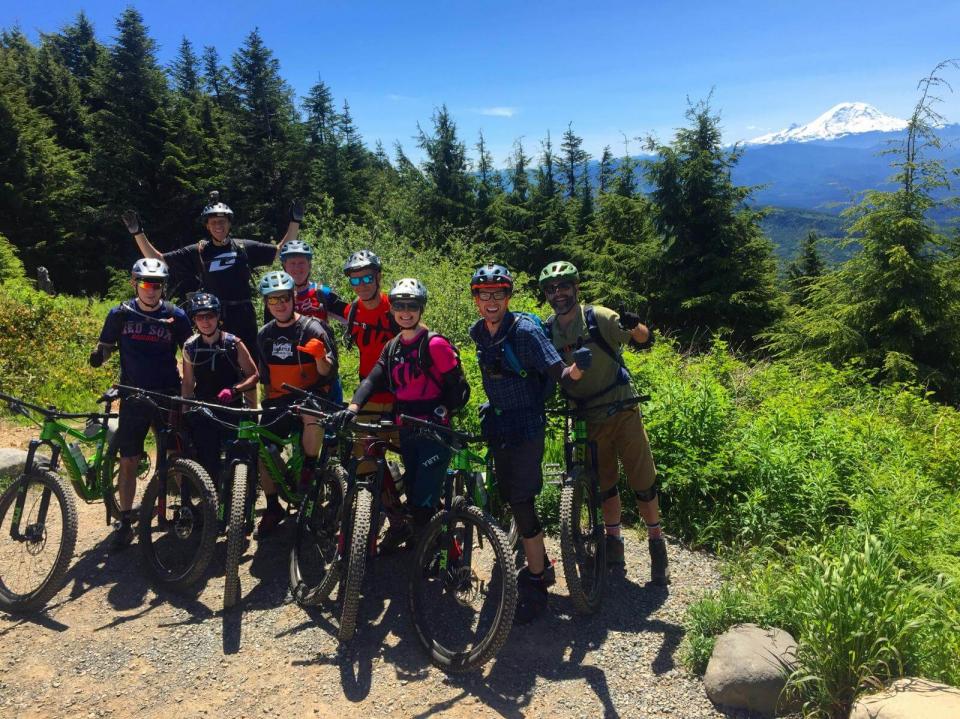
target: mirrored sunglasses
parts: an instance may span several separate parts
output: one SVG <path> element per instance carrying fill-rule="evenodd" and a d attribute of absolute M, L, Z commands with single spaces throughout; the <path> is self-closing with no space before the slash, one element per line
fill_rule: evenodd
<path fill-rule="evenodd" d="M 292 301 L 292 297 L 289 295 L 282 295 L 278 296 L 268 296 L 266 299 L 268 306 L 274 306 L 288 303 Z"/>
<path fill-rule="evenodd" d="M 349 279 L 351 286 L 356 287 L 360 286 L 362 284 L 367 285 L 372 284 L 375 280 L 375 276 L 372 274 L 365 274 L 367 275 L 355 276 L 351 276 Z"/>
<path fill-rule="evenodd" d="M 422 309 L 420 304 L 414 301 L 393 301 L 390 305 L 392 311 L 419 311 Z"/>
<path fill-rule="evenodd" d="M 139 288 L 147 290 L 154 290 L 161 289 L 165 286 L 163 282 L 144 280 L 142 279 L 137 281 L 136 285 Z"/>

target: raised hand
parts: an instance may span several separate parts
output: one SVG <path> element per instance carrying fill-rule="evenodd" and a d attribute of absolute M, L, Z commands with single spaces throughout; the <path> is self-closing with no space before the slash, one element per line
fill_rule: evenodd
<path fill-rule="evenodd" d="M 317 338 L 312 338 L 303 346 L 297 346 L 298 350 L 311 355 L 318 360 L 326 360 L 327 356 L 327 352 L 326 347 L 323 341 Z"/>
<path fill-rule="evenodd" d="M 637 314 L 623 309 L 619 314 L 619 326 L 625 330 L 631 330 L 638 326 L 641 322 L 641 317 Z"/>
<path fill-rule="evenodd" d="M 121 217 L 128 231 L 132 235 L 143 233 L 143 228 L 141 219 L 136 210 L 129 209 L 122 213 Z"/>
<path fill-rule="evenodd" d="M 289 221 L 296 223 L 302 223 L 305 210 L 303 202 L 298 199 L 294 199 L 291 204 L 289 210 Z"/>

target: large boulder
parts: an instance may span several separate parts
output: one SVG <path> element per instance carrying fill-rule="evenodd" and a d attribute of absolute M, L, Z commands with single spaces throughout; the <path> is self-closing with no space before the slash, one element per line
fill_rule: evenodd
<path fill-rule="evenodd" d="M 957 719 L 960 715 L 960 689 L 919 678 L 902 678 L 893 682 L 882 692 L 861 698 L 854 704 L 849 719 Z"/>
<path fill-rule="evenodd" d="M 14 448 L 0 448 L 0 478 L 14 478 L 21 473 L 27 457 L 27 451 Z"/>
<path fill-rule="evenodd" d="M 745 709 L 770 717 L 789 709 L 781 697 L 788 674 L 794 669 L 796 641 L 790 634 L 780 629 L 765 629 L 753 624 L 735 625 L 718 638 L 707 668 L 704 680 L 707 696 L 716 704 L 739 709 Z"/>

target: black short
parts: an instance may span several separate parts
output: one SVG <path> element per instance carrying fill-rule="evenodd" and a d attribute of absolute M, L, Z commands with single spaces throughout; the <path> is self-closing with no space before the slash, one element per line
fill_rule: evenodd
<path fill-rule="evenodd" d="M 535 498 L 540 492 L 543 486 L 542 461 L 544 450 L 544 432 L 541 430 L 536 437 L 517 443 L 508 442 L 503 444 L 494 440 L 490 442 L 490 450 L 493 455 L 495 472 L 501 499 L 512 504 Z"/>
<path fill-rule="evenodd" d="M 302 424 L 299 417 L 287 411 L 290 406 L 295 403 L 296 397 L 283 397 L 263 400 L 261 404 L 263 411 L 261 415 L 260 424 L 273 434 L 281 438 L 288 438 L 292 433 L 300 431 Z"/>
<path fill-rule="evenodd" d="M 120 457 L 138 457 L 144 452 L 144 441 L 151 425 L 159 429 L 166 423 L 168 409 L 157 409 L 147 401 L 139 400 L 133 397 L 121 401 L 118 421 L 117 440 Z M 179 389 L 170 389 L 164 394 L 179 395 Z"/>

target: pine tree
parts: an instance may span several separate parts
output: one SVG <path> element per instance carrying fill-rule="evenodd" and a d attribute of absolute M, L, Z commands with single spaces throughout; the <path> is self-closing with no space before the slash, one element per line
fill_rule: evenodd
<path fill-rule="evenodd" d="M 83 98 L 93 97 L 93 79 L 99 65 L 106 60 L 107 54 L 106 49 L 96 40 L 93 26 L 82 10 L 73 23 L 64 27 L 60 32 L 49 36 L 49 40 L 55 45 L 63 62 L 76 80 Z"/>
<path fill-rule="evenodd" d="M 759 227 L 761 213 L 745 206 L 751 189 L 734 185 L 729 174 L 742 152 L 723 148 L 718 116 L 712 114 L 707 100 L 690 107 L 686 114 L 691 126 L 678 130 L 670 146 L 656 145 L 657 158 L 647 165 L 646 176 L 653 188 L 651 198 L 655 206 L 654 224 L 663 241 L 658 287 L 654 296 L 657 315 L 686 339 L 698 345 L 708 341 L 713 332 L 728 331 L 736 342 L 751 344 L 755 335 L 775 321 L 781 309 L 775 286 L 775 266 L 771 244 Z"/>
<path fill-rule="evenodd" d="M 89 148 L 86 137 L 87 127 L 87 113 L 81 95 L 80 86 L 77 80 L 63 63 L 59 51 L 49 38 L 45 36 L 36 57 L 36 67 L 30 91 L 30 103 L 53 121 L 57 141 L 62 146 L 72 150 L 85 151 Z"/>
<path fill-rule="evenodd" d="M 487 210 L 495 195 L 502 191 L 502 181 L 499 173 L 494 167 L 492 156 L 487 148 L 482 130 L 480 134 L 476 147 L 478 156 L 477 173 L 478 180 L 477 187 L 477 208 L 481 227 L 485 229 L 490 223 L 490 219 L 487 215 Z"/>
<path fill-rule="evenodd" d="M 815 231 L 811 230 L 803 240 L 797 256 L 789 265 L 787 269 L 787 283 L 793 303 L 803 303 L 806 298 L 806 293 L 810 284 L 823 274 L 824 268 L 824 262 L 818 251 L 817 246 L 819 242 L 819 237 Z"/>
<path fill-rule="evenodd" d="M 418 125 L 418 144 L 426 156 L 423 164 L 424 174 L 428 182 L 428 191 L 422 199 L 422 205 L 426 220 L 437 229 L 444 224 L 455 227 L 465 227 L 473 220 L 473 191 L 465 145 L 457 136 L 456 125 L 444 104 L 435 111 L 432 117 L 433 132 L 428 135 Z"/>
<path fill-rule="evenodd" d="M 581 165 L 586 163 L 589 159 L 589 155 L 582 148 L 583 140 L 572 131 L 572 121 L 564 133 L 561 144 L 561 159 L 560 163 L 565 183 L 567 199 L 574 199 L 577 194 L 577 172 Z"/>
<path fill-rule="evenodd" d="M 337 128 L 338 120 L 331 91 L 323 81 L 319 80 L 312 86 L 302 105 L 305 115 L 305 121 L 307 142 L 308 184 L 307 196 L 312 199 L 318 198 L 323 195 L 335 198 L 334 205 L 335 211 L 341 211 L 341 203 L 344 195 L 343 180 L 340 170 L 339 143 Z"/>
<path fill-rule="evenodd" d="M 598 175 L 598 192 L 602 194 L 608 192 L 613 186 L 614 179 L 613 156 L 609 145 L 604 147 L 599 164 Z"/>
<path fill-rule="evenodd" d="M 200 91 L 200 84 L 199 61 L 188 38 L 183 37 L 176 57 L 170 69 L 170 74 L 174 84 L 174 89 L 182 96 L 194 102 L 199 99 Z"/>
<path fill-rule="evenodd" d="M 615 193 L 621 197 L 632 198 L 637 194 L 637 189 L 636 174 L 638 163 L 630 154 L 629 149 L 629 141 L 624 135 L 624 154 L 620 161 L 613 184 Z M 651 140 L 651 147 L 655 149 L 656 145 Z"/>
<path fill-rule="evenodd" d="M 264 43 L 259 31 L 255 28 L 232 58 L 231 91 L 236 106 L 231 109 L 231 124 L 236 136 L 229 172 L 229 195 L 242 222 L 238 232 L 250 232 L 259 237 L 273 237 L 285 226 L 287 204 L 300 186 L 300 175 L 306 171 L 296 164 L 301 157 L 300 129 L 293 102 L 293 92 L 280 75 L 279 63 Z"/>
<path fill-rule="evenodd" d="M 217 49 L 212 46 L 205 46 L 203 52 L 201 61 L 202 65 L 202 81 L 204 90 L 212 96 L 220 108 L 224 109 L 228 107 L 232 98 L 230 90 L 228 69 L 221 64 Z"/>
<path fill-rule="evenodd" d="M 341 111 L 337 118 L 337 131 L 340 148 L 339 156 L 340 172 L 343 179 L 343 188 L 340 200 L 341 211 L 348 215 L 358 215 L 370 189 L 370 162 L 369 155 L 361 136 L 353 121 L 348 101 L 344 100 Z"/>

